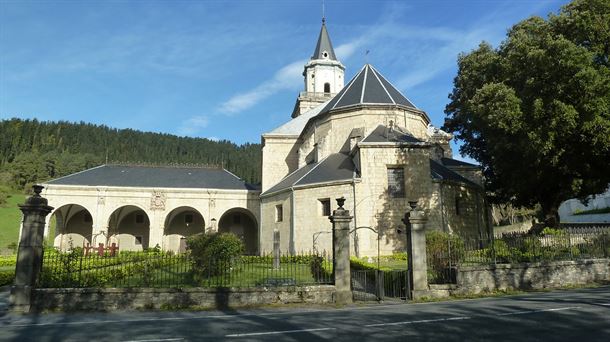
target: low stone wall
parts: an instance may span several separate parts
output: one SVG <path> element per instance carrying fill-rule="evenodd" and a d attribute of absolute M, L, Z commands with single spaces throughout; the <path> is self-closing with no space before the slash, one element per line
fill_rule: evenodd
<path fill-rule="evenodd" d="M 487 291 L 514 289 L 528 290 L 587 284 L 597 282 L 610 282 L 610 259 L 588 259 L 590 260 L 567 261 L 497 265 L 460 267 L 457 274 L 457 287 L 450 292 L 458 294 L 474 294 Z"/>
<path fill-rule="evenodd" d="M 34 289 L 32 311 L 59 310 L 72 311 L 77 310 L 99 311 L 122 310 L 175 309 L 185 308 L 219 309 L 252 306 L 266 304 L 306 303 L 317 304 L 334 303 L 335 286 L 323 285 L 325 286 L 309 286 L 262 288 L 234 288 L 220 289 L 198 288 L 174 289 L 148 288 L 93 288 L 77 289 L 73 288 L 51 289 Z"/>

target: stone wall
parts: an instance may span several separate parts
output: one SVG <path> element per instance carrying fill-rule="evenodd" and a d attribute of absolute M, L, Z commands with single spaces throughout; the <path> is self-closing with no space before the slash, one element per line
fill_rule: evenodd
<path fill-rule="evenodd" d="M 265 288 L 242 288 L 220 289 L 195 288 L 175 289 L 147 288 L 130 288 L 120 289 L 116 288 L 100 289 L 91 288 L 81 289 L 37 289 L 33 291 L 33 311 L 58 310 L 80 310 L 95 311 L 190 308 L 203 309 L 219 309 L 272 304 L 304 303 L 311 304 L 324 304 L 333 303 L 334 299 L 335 287 L 328 285 L 308 286 Z"/>
<path fill-rule="evenodd" d="M 299 141 L 298 136 L 267 136 L 263 135 L 262 162 L 262 184 L 261 184 L 263 192 L 276 184 L 283 178 L 298 168 L 298 151 Z"/>
<path fill-rule="evenodd" d="M 285 191 L 268 197 L 261 198 L 261 212 L 260 241 L 260 252 L 267 253 L 273 250 L 273 232 L 277 229 L 280 233 L 280 250 L 287 253 L 290 249 L 290 242 L 294 237 L 295 233 L 291 223 L 292 217 L 292 191 Z M 277 221 L 276 214 L 276 206 L 282 205 L 283 216 L 281 221 Z"/>
<path fill-rule="evenodd" d="M 531 263 L 483 266 L 462 267 L 458 269 L 457 280 L 457 287 L 450 292 L 454 293 L 468 294 L 490 291 L 513 289 L 529 290 L 587 284 L 595 282 L 610 282 L 610 259 L 589 259 L 591 260 L 563 261 L 543 263 Z"/>
<path fill-rule="evenodd" d="M 399 234 L 397 229 L 404 231 L 405 226 L 401 220 L 409 209 L 408 201 L 418 201 L 423 208 L 428 209 L 432 191 L 432 183 L 430 175 L 429 159 L 431 150 L 425 146 L 421 148 L 397 148 L 393 146 L 371 146 L 360 143 L 361 167 L 362 182 L 356 184 L 356 221 L 358 226 L 369 226 L 379 230 L 382 234 L 380 245 L 380 253 L 385 255 L 405 251 L 406 243 L 406 234 Z M 388 167 L 400 167 L 404 168 L 405 188 L 405 197 L 399 198 L 391 198 L 388 193 Z M 360 250 L 360 256 L 371 256 L 377 254 L 377 235 L 370 230 L 359 230 Z"/>
<path fill-rule="evenodd" d="M 456 184 L 446 183 L 441 183 L 442 190 L 438 189 L 442 195 L 442 200 L 438 205 L 443 211 L 437 210 L 432 211 L 432 215 L 443 215 L 441 219 L 435 218 L 434 222 L 440 221 L 442 226 L 443 231 L 459 235 L 463 237 L 484 238 L 488 237 L 488 230 L 485 218 L 485 206 L 483 194 L 477 189 Z"/>

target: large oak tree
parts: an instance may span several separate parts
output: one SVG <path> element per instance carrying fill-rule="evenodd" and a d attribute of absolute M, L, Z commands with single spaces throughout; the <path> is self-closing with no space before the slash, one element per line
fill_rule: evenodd
<path fill-rule="evenodd" d="M 446 111 L 447 119 L 444 127 L 464 143 L 459 151 L 481 162 L 490 195 L 498 202 L 509 201 L 518 206 L 532 206 L 540 203 L 547 224 L 554 225 L 558 222 L 557 208 L 561 202 L 572 197 L 584 198 L 588 195 L 603 192 L 610 182 L 610 0 L 577 0 L 563 7 L 560 12 L 547 18 L 532 17 L 516 24 L 508 31 L 506 39 L 496 48 L 483 42 L 476 50 L 458 56 L 458 72 Z"/>

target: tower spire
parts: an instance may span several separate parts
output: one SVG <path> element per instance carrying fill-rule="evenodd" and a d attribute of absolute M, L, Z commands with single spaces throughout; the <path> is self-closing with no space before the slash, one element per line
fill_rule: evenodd
<path fill-rule="evenodd" d="M 325 16 L 322 19 L 322 25 L 316 47 L 313 55 L 311 59 L 324 59 L 337 60 L 325 23 Z"/>

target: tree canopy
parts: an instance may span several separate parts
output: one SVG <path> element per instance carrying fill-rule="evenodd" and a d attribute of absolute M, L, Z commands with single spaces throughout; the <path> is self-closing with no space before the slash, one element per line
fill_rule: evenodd
<path fill-rule="evenodd" d="M 174 135 L 146 132 L 129 129 L 117 129 L 85 123 L 55 122 L 44 122 L 33 120 L 10 119 L 0 121 L 0 185 L 5 184 L 18 188 L 24 188 L 29 184 L 63 176 L 106 163 L 143 163 L 161 165 L 174 163 L 185 164 L 194 164 L 223 167 L 251 183 L 260 182 L 261 162 L 261 148 L 259 144 L 251 144 L 237 145 L 228 141 L 214 141 L 202 138 L 179 137 Z"/>
<path fill-rule="evenodd" d="M 559 13 L 546 18 L 532 17 L 516 24 L 508 31 L 506 39 L 496 48 L 483 41 L 476 50 L 458 56 L 458 70 L 445 112 L 447 116 L 444 128 L 464 142 L 459 151 L 481 163 L 492 200 L 499 202 L 509 201 L 518 206 L 530 206 L 540 204 L 548 224 L 558 223 L 557 208 L 562 201 L 576 197 L 581 198 L 605 191 L 610 181 L 610 0 L 576 0 L 562 8 Z"/>

